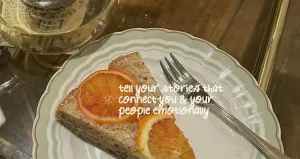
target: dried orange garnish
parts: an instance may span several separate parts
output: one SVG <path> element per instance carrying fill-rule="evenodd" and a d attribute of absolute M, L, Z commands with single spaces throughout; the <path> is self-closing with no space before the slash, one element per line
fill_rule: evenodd
<path fill-rule="evenodd" d="M 119 119 L 119 111 L 120 107 L 137 107 L 140 105 L 137 103 L 133 103 L 119 104 L 119 96 L 135 96 L 135 90 L 131 92 L 121 92 L 119 88 L 120 85 L 124 86 L 127 85 L 137 85 L 138 83 L 135 78 L 132 77 L 126 73 L 121 71 L 109 70 L 102 70 L 94 73 L 85 79 L 79 86 L 76 98 L 79 107 L 85 116 L 101 125 L 104 124 L 115 124 L 125 122 L 132 122 L 137 120 L 137 114 L 129 114 L 123 115 Z"/>
<path fill-rule="evenodd" d="M 175 123 L 175 119 L 174 115 L 162 114 L 152 114 L 147 116 L 142 117 L 138 124 L 139 128 L 138 130 L 137 143 L 139 147 L 137 154 L 145 157 L 151 159 L 195 159 L 195 155 L 191 147 L 182 132 L 179 128 Z"/>

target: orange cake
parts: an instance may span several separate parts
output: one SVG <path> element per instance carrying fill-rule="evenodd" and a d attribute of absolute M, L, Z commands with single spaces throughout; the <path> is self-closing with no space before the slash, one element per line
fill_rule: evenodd
<path fill-rule="evenodd" d="M 195 155 L 188 141 L 180 129 L 175 123 L 175 116 L 172 114 L 153 114 L 145 115 L 138 117 L 136 113 L 120 115 L 119 111 L 120 107 L 119 96 L 135 96 L 136 90 L 129 92 L 122 92 L 119 88 L 120 85 L 156 85 L 156 82 L 152 75 L 138 52 L 118 57 L 110 63 L 107 70 L 100 70 L 95 72 L 84 80 L 77 88 L 70 92 L 58 108 L 56 112 L 56 118 L 59 123 L 63 125 L 76 135 L 99 148 L 110 152 L 118 158 L 125 159 L 147 158 L 152 159 L 194 159 Z M 122 104 L 122 108 L 135 109 L 142 107 L 158 107 L 158 103 L 145 104 L 138 102 Z M 141 96 L 154 96 L 158 98 L 162 95 L 158 88 L 155 92 L 144 92 Z"/>

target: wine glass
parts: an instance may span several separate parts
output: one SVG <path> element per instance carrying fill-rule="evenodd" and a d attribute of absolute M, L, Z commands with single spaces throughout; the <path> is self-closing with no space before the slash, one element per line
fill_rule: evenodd
<path fill-rule="evenodd" d="M 0 0 L 0 46 L 12 47 L 20 50 L 11 52 L 13 58 L 22 54 L 29 54 L 25 56 L 32 56 L 35 62 L 41 66 L 48 67 L 58 70 L 60 64 L 56 66 L 51 66 L 53 62 L 49 62 L 49 59 L 57 59 L 62 57 L 58 55 L 67 54 L 72 54 L 77 53 L 79 49 L 95 39 L 101 35 L 110 21 L 114 12 L 116 0 Z M 28 58 L 24 58 L 25 63 Z"/>
<path fill-rule="evenodd" d="M 46 55 L 63 54 L 79 48 L 98 37 L 104 30 L 112 15 L 115 4 L 115 0 L 38 0 L 0 0 L 1 7 L 0 18 L 0 32 L 3 39 L 10 45 L 30 53 Z"/>

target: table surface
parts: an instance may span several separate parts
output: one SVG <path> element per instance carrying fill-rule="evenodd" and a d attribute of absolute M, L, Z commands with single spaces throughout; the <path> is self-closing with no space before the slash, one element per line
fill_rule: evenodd
<path fill-rule="evenodd" d="M 287 14 L 287 18 L 276 57 L 275 62 L 273 73 L 267 93 L 272 103 L 274 112 L 276 114 L 281 126 L 282 135 L 282 139 L 286 154 L 293 159 L 300 159 L 300 90 L 300 73 L 299 69 L 300 57 L 300 17 L 299 19 L 300 11 L 300 0 L 291 0 Z"/>
<path fill-rule="evenodd" d="M 104 34 L 108 34 L 116 31 L 120 31 L 131 28 L 147 28 L 151 27 L 172 29 L 186 32 L 206 40 L 214 44 L 221 49 L 227 52 L 237 59 L 242 65 L 252 73 L 257 72 L 256 68 L 260 63 L 262 56 L 259 52 L 264 34 L 267 30 L 267 26 L 274 0 L 191 0 L 187 1 L 183 0 L 174 0 L 170 1 L 162 0 L 121 0 L 114 17 Z M 15 76 L 16 84 L 5 92 L 0 92 L 0 105 L 7 120 L 5 124 L 0 128 L 0 155 L 9 158 L 21 158 L 28 159 L 32 158 L 31 154 L 32 148 L 32 127 L 38 102 L 46 87 L 49 80 L 56 70 L 47 68 L 37 58 L 45 60 L 52 65 L 61 65 L 68 57 L 68 55 L 60 56 L 35 56 L 21 52 L 15 52 L 11 51 L 11 57 L 8 63 L 0 65 L 0 85 Z M 299 0 L 292 0 L 290 9 L 288 13 L 288 17 L 280 45 L 270 86 L 267 92 L 273 104 L 273 108 L 280 122 L 282 130 L 282 138 L 287 155 L 295 159 L 300 158 L 300 135 L 298 135 L 300 130 L 300 97 L 297 89 L 300 88 L 300 71 L 297 71 L 297 64 L 300 60 L 299 50 L 300 44 L 300 23 L 299 14 L 300 4 Z"/>

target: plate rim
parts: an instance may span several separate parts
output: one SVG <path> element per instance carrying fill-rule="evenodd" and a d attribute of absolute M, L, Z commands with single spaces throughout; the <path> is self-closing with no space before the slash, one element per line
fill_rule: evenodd
<path fill-rule="evenodd" d="M 263 95 L 267 103 L 267 109 L 270 113 L 275 123 L 276 127 L 275 137 L 276 137 L 278 142 L 280 151 L 284 153 L 284 149 L 281 137 L 281 128 L 278 119 L 273 110 L 273 108 L 269 98 L 263 90 L 259 85 L 257 81 L 252 74 L 239 63 L 233 56 L 226 52 L 220 49 L 212 43 L 205 40 L 182 31 L 166 29 L 164 28 L 131 28 L 133 29 L 128 29 L 123 31 L 117 32 L 112 33 L 104 36 L 97 40 L 90 42 L 80 49 L 78 53 L 72 55 L 65 61 L 61 67 L 50 79 L 45 90 L 38 103 L 36 114 L 32 129 L 32 138 L 33 142 L 32 155 L 33 159 L 37 159 L 37 150 L 39 145 L 37 140 L 36 133 L 36 128 L 40 118 L 41 114 L 40 109 L 43 102 L 45 98 L 49 93 L 50 91 L 50 87 L 53 82 L 58 75 L 63 72 L 65 67 L 70 60 L 79 55 L 87 48 L 92 45 L 98 43 L 100 43 L 107 38 L 114 36 L 126 34 L 126 33 L 134 31 L 140 31 L 144 32 L 151 31 L 162 31 L 171 34 L 180 34 L 185 36 L 193 40 L 195 40 L 206 43 L 207 44 L 212 47 L 215 51 L 222 53 L 231 59 L 237 67 L 244 71 L 249 76 L 252 81 L 254 85 Z"/>

